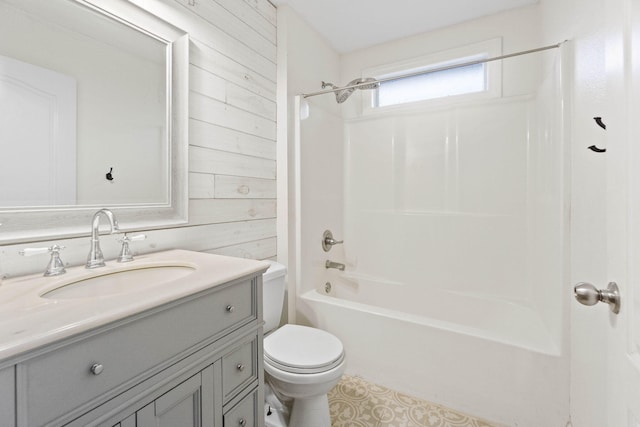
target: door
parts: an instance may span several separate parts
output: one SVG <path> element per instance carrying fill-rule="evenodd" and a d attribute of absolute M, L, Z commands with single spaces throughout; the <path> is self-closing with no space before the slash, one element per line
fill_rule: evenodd
<path fill-rule="evenodd" d="M 0 206 L 33 206 L 72 205 L 76 203 L 76 79 L 66 75 L 0 55 Z M 29 159 L 29 167 L 25 168 L 25 159 Z"/>
<path fill-rule="evenodd" d="M 614 121 L 610 132 L 607 128 L 610 151 L 607 166 L 608 173 L 607 198 L 608 213 L 607 224 L 608 271 L 610 279 L 619 282 L 622 298 L 621 312 L 611 323 L 608 349 L 609 353 L 607 394 L 608 418 L 612 427 L 640 427 L 640 202 L 640 4 L 635 0 L 618 0 L 609 22 L 607 68 L 609 100 L 608 111 Z"/>
<path fill-rule="evenodd" d="M 621 304 L 619 315 L 611 312 L 606 304 L 600 303 L 593 307 L 584 307 L 573 301 L 571 320 L 571 383 L 571 417 L 573 427 L 640 427 L 640 3 L 636 0 L 608 0 L 603 3 L 606 26 L 604 31 L 579 40 L 575 73 L 577 91 L 575 101 L 573 175 L 574 184 L 573 229 L 579 235 L 572 238 L 573 279 L 590 281 L 599 289 L 607 288 L 607 282 L 616 282 L 620 290 Z M 607 130 L 588 127 L 587 122 L 600 114 Z M 608 150 L 596 156 L 583 148 L 594 142 Z M 584 69 L 591 66 L 590 72 Z M 586 132 L 581 127 L 584 123 Z"/>
<path fill-rule="evenodd" d="M 608 117 L 607 129 L 606 178 L 606 216 L 607 254 L 606 258 L 607 280 L 617 282 L 621 296 L 620 314 L 608 313 L 607 325 L 606 340 L 592 351 L 606 353 L 606 401 L 601 403 L 605 406 L 607 427 L 640 427 L 640 421 L 640 3 L 636 0 L 616 0 L 608 4 L 606 51 L 607 98 L 605 111 Z M 595 406 L 599 406 L 599 402 L 591 402 Z M 603 282 L 598 288 L 607 286 Z"/>

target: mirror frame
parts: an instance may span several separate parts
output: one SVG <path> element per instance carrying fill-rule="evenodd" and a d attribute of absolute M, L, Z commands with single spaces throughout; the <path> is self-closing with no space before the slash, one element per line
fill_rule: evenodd
<path fill-rule="evenodd" d="M 147 11 L 125 0 L 111 0 L 107 2 L 99 0 L 65 0 L 89 8 L 105 16 L 106 19 L 112 19 L 167 44 L 167 126 L 169 170 L 168 180 L 169 184 L 167 203 L 156 204 L 97 205 L 25 208 L 0 208 L 0 244 L 6 244 L 67 238 L 89 235 L 91 218 L 96 211 L 102 208 L 108 208 L 113 211 L 119 223 L 121 231 L 138 231 L 165 228 L 187 223 L 188 205 L 188 111 L 189 40 L 188 34 Z"/>

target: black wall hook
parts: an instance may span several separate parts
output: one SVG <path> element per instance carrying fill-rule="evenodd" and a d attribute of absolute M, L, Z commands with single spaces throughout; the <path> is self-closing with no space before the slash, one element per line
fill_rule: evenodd
<path fill-rule="evenodd" d="M 594 145 L 587 147 L 589 149 L 593 151 L 598 153 L 602 153 L 606 152 L 606 149 L 601 149 L 597 147 Z"/>
<path fill-rule="evenodd" d="M 601 117 L 593 117 L 593 118 L 598 126 L 605 130 L 606 130 L 606 126 L 603 122 Z M 601 153 L 607 152 L 606 151 L 606 149 L 601 149 L 594 145 L 587 147 L 589 149 L 594 152 Z"/>
<path fill-rule="evenodd" d="M 114 179 L 112 174 L 113 168 L 111 167 L 109 172 L 106 175 L 106 179 L 110 181 L 114 181 L 112 180 Z"/>

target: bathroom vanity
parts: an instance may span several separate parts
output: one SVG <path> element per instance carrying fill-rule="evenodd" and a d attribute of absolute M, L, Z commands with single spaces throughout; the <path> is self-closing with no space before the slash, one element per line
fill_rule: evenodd
<path fill-rule="evenodd" d="M 0 287 L 0 305 L 3 321 L 0 325 L 0 425 L 9 427 L 64 426 L 116 426 L 120 427 L 171 426 L 263 426 L 262 323 L 262 273 L 269 266 L 263 262 L 185 251 L 170 251 L 140 257 L 128 265 L 107 266 L 97 272 L 74 267 L 58 278 L 31 277 L 7 280 Z M 129 286 L 112 285 L 115 280 Z"/>

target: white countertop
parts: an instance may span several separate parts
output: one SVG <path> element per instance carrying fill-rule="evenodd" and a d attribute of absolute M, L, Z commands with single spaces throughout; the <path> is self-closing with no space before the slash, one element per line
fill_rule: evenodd
<path fill-rule="evenodd" d="M 32 275 L 6 280 L 0 284 L 0 362 L 37 348 L 159 306 L 236 279 L 265 271 L 269 266 L 267 262 L 181 250 L 173 250 L 137 256 L 133 262 L 119 263 L 109 259 L 105 267 L 89 270 L 81 266 L 67 269 L 67 274 L 51 277 Z M 159 267 L 167 265 L 190 267 L 195 270 L 187 276 L 160 284 L 137 289 L 134 283 L 124 292 L 107 295 L 64 299 L 42 298 L 44 294 L 63 285 L 89 278 L 134 269 Z"/>

